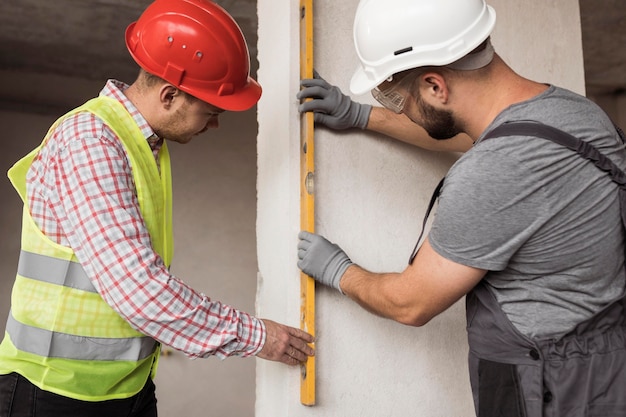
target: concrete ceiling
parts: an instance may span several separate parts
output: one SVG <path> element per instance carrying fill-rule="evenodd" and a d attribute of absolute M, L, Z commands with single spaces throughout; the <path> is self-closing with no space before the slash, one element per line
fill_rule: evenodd
<path fill-rule="evenodd" d="M 101 82 L 108 78 L 116 78 L 131 82 L 136 75 L 136 68 L 125 48 L 122 34 L 129 22 L 136 19 L 152 0 L 0 0 L 0 69 L 4 74 L 5 84 L 0 92 L 0 102 L 11 101 L 13 106 L 17 102 L 28 105 L 29 97 L 40 100 L 35 93 L 19 98 L 6 87 L 6 82 L 15 84 L 17 77 L 57 76 L 70 77 Z M 618 93 L 623 94 L 626 88 L 626 0 L 580 0 L 582 22 L 583 44 L 587 91 L 589 95 Z M 229 11 L 242 27 L 254 59 L 257 36 L 256 0 L 216 0 L 219 4 Z M 53 98 L 48 97 L 48 104 L 62 106 L 66 103 L 55 103 Z M 253 58 L 253 72 L 257 66 Z"/>
<path fill-rule="evenodd" d="M 126 51 L 123 35 L 128 24 L 136 19 L 153 0 L 0 0 L 0 69 L 52 74 L 98 80 L 114 77 L 132 81 L 137 73 L 136 66 Z M 250 45 L 256 45 L 256 0 L 218 0 L 217 2 L 229 11 L 241 26 Z"/>

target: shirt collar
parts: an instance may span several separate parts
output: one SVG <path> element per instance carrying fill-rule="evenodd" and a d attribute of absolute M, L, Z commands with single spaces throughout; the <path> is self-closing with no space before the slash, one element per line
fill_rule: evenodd
<path fill-rule="evenodd" d="M 163 143 L 163 139 L 158 137 L 135 106 L 126 96 L 124 92 L 129 86 L 128 84 L 110 78 L 100 92 L 100 96 L 105 96 L 113 98 L 122 103 L 133 119 L 148 142 L 153 151 L 158 151 L 161 147 Z"/>

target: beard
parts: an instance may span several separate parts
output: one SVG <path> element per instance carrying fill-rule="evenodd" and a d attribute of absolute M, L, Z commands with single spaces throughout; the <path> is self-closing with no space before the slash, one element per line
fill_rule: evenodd
<path fill-rule="evenodd" d="M 462 130 L 458 127 L 452 112 L 447 110 L 440 110 L 425 102 L 420 95 L 416 103 L 422 120 L 420 124 L 433 139 L 440 140 L 450 139 L 451 138 L 462 132 Z"/>
<path fill-rule="evenodd" d="M 189 142 L 197 132 L 193 132 L 189 130 L 189 126 L 187 126 L 186 113 L 188 106 L 186 102 L 182 108 L 177 109 L 173 115 L 172 115 L 164 122 L 159 130 L 155 132 L 159 137 L 175 142 L 183 144 Z"/>

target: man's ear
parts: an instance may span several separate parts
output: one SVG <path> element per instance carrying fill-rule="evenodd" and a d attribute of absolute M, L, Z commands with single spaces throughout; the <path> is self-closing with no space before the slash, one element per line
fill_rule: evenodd
<path fill-rule="evenodd" d="M 159 91 L 159 95 L 160 101 L 165 108 L 169 109 L 173 103 L 176 98 L 181 96 L 181 91 L 172 84 L 163 84 Z"/>
<path fill-rule="evenodd" d="M 420 78 L 420 85 L 421 93 L 428 95 L 432 98 L 437 100 L 444 104 L 448 101 L 449 91 L 447 82 L 443 75 L 439 73 L 435 72 L 430 72 L 423 74 Z"/>

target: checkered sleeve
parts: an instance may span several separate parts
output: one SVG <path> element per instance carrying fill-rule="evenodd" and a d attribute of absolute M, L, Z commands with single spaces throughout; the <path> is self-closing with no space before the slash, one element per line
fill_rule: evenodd
<path fill-rule="evenodd" d="M 79 114 L 64 123 L 41 152 L 29 178 L 29 194 L 34 207 L 33 217 L 50 237 L 71 247 L 98 291 L 107 303 L 137 330 L 192 357 L 205 357 L 213 355 L 220 357 L 253 355 L 261 351 L 265 338 L 264 322 L 248 314 L 214 300 L 194 290 L 169 272 L 161 259 L 152 249 L 150 238 L 141 215 L 129 163 L 121 144 L 109 129 L 89 114 Z"/>

